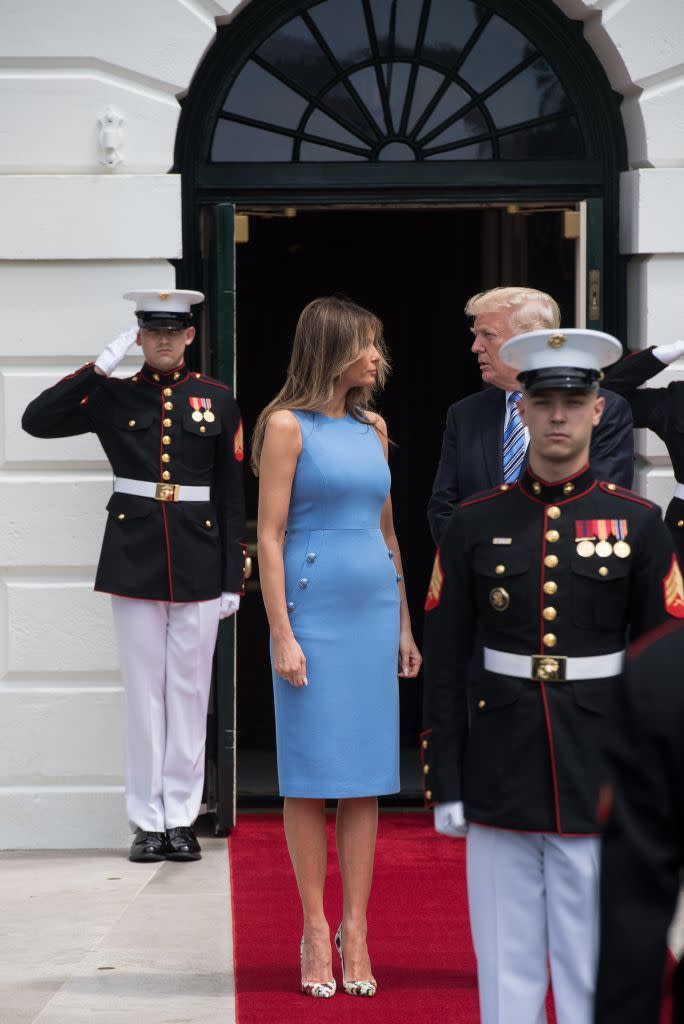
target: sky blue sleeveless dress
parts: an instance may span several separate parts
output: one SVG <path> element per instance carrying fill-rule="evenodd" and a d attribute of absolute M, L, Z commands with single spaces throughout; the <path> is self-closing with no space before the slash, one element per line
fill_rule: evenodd
<path fill-rule="evenodd" d="M 398 695 L 399 593 L 395 566 L 380 529 L 380 513 L 390 489 L 390 474 L 377 431 L 347 415 L 342 420 L 297 410 L 303 443 L 293 482 L 284 551 L 286 602 L 293 632 L 306 657 L 309 686 L 296 688 L 273 672 L 279 782 L 282 796 L 317 798 L 363 797 L 393 793 L 399 790 L 399 704 Z"/>

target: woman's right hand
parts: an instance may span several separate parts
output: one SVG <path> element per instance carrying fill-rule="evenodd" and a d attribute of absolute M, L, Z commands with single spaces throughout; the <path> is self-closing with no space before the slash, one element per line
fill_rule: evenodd
<path fill-rule="evenodd" d="M 273 639 L 272 648 L 273 665 L 276 673 L 296 688 L 308 685 L 306 674 L 306 659 L 302 650 L 292 633 L 289 637 L 277 641 Z"/>

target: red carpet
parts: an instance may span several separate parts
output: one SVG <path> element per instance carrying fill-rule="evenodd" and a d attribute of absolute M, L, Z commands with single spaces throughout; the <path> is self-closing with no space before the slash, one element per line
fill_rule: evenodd
<path fill-rule="evenodd" d="M 475 961 L 470 938 L 465 887 L 465 842 L 438 836 L 431 828 L 432 816 L 424 813 L 386 813 L 381 815 L 372 898 L 368 913 L 370 954 L 380 989 L 374 999 L 353 998 L 341 992 L 339 962 L 335 953 L 334 967 L 339 993 L 329 1001 L 310 999 L 299 992 L 298 951 L 301 927 L 299 900 L 286 848 L 280 815 L 242 815 L 230 842 L 238 1024 L 297 1024 L 305 1020 L 391 1024 L 404 1020 L 416 1024 L 479 1024 Z M 329 820 L 330 853 L 326 899 L 327 916 L 333 931 L 339 922 L 341 897 L 333 834 L 333 816 Z"/>
<path fill-rule="evenodd" d="M 229 843 L 231 865 L 237 1013 L 237 1024 L 297 1024 L 305 1020 L 383 1024 L 406 1020 L 414 1024 L 479 1024 L 475 960 L 471 945 L 465 890 L 465 842 L 439 836 L 431 829 L 431 815 L 424 813 L 386 813 L 381 815 L 373 891 L 369 913 L 369 943 L 379 990 L 374 999 L 351 998 L 340 991 L 332 1000 L 314 1000 L 299 993 L 298 951 L 301 923 L 298 895 L 290 867 L 280 814 L 242 815 Z M 325 907 L 333 930 L 337 927 L 341 903 L 331 814 L 329 821 L 329 864 Z M 672 1021 L 671 1000 L 665 998 L 660 1023 Z M 670 957 L 665 988 L 670 988 L 675 961 Z M 334 971 L 340 986 L 339 962 L 335 952 Z M 550 1006 L 549 1024 L 556 1020 Z"/>

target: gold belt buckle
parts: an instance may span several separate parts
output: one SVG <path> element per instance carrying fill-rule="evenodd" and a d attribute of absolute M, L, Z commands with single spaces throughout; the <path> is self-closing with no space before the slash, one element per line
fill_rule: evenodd
<path fill-rule="evenodd" d="M 169 501 L 178 502 L 180 499 L 180 485 L 167 483 L 156 483 L 155 499 L 161 501 Z"/>
<path fill-rule="evenodd" d="M 566 656 L 532 655 L 532 678 L 542 682 L 561 681 L 565 681 L 566 677 Z"/>

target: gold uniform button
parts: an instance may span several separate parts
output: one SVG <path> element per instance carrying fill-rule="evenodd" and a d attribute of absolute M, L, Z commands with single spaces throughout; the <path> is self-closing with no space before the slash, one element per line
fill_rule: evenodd
<path fill-rule="evenodd" d="M 136 375 L 132 377 L 132 382 L 137 383 L 139 378 L 138 377 L 137 375 Z"/>
<path fill-rule="evenodd" d="M 547 555 L 544 559 L 544 565 L 548 568 L 556 568 L 559 561 L 557 555 Z"/>
<path fill-rule="evenodd" d="M 201 375 L 198 371 L 197 373 L 194 373 L 193 375 L 196 379 L 200 379 Z"/>
<path fill-rule="evenodd" d="M 124 520 L 125 519 L 125 515 L 124 513 L 120 513 L 117 518 L 120 520 Z"/>
<path fill-rule="evenodd" d="M 607 483 L 607 488 L 612 491 L 614 491 L 617 489 L 617 485 L 614 483 Z"/>
<path fill-rule="evenodd" d="M 563 492 L 566 496 L 572 494 L 575 488 L 573 483 L 569 482 L 564 485 Z"/>
<path fill-rule="evenodd" d="M 425 739 L 423 739 L 421 744 L 423 749 L 427 749 L 428 747 L 428 741 Z"/>
<path fill-rule="evenodd" d="M 501 575 L 505 573 L 506 569 L 505 565 L 501 564 L 498 564 L 495 568 L 495 572 L 497 575 Z"/>
<path fill-rule="evenodd" d="M 559 531 L 553 529 L 546 532 L 545 537 L 547 542 L 554 543 L 558 541 L 560 537 Z"/>
<path fill-rule="evenodd" d="M 543 643 L 545 647 L 552 648 L 556 646 L 557 642 L 557 637 L 551 633 L 546 633 L 543 638 Z"/>
<path fill-rule="evenodd" d="M 429 789 L 425 791 L 425 796 L 428 801 L 432 800 L 432 793 Z"/>
<path fill-rule="evenodd" d="M 200 428 L 200 432 L 205 433 L 206 431 L 206 427 L 203 425 L 201 425 Z"/>
<path fill-rule="evenodd" d="M 423 774 L 425 775 L 429 774 L 430 768 L 431 767 L 427 764 L 426 763 L 423 767 Z"/>
<path fill-rule="evenodd" d="M 535 481 L 532 485 L 532 490 L 535 495 L 539 495 L 540 494 L 542 489 L 540 484 L 539 483 Z"/>
<path fill-rule="evenodd" d="M 167 435 L 163 435 L 162 440 L 162 444 L 166 446 L 171 444 L 171 438 Z"/>
<path fill-rule="evenodd" d="M 598 571 L 599 575 L 603 576 L 604 577 L 608 575 L 609 573 L 609 569 L 605 566 L 601 566 Z"/>
<path fill-rule="evenodd" d="M 171 476 L 171 473 L 167 470 L 165 470 L 162 474 L 162 478 L 165 482 L 166 481 L 170 480 Z"/>
<path fill-rule="evenodd" d="M 551 621 L 555 620 L 557 616 L 557 610 L 553 607 L 550 606 L 543 609 L 543 618 L 547 621 Z"/>
<path fill-rule="evenodd" d="M 502 484 L 499 489 L 503 492 L 507 491 L 510 487 L 510 485 L 508 484 Z"/>
<path fill-rule="evenodd" d="M 681 528 L 682 527 L 684 527 L 684 520 L 681 519 L 677 521 L 677 526 Z"/>
<path fill-rule="evenodd" d="M 167 463 L 170 462 L 171 457 L 168 453 L 164 453 L 163 455 L 162 453 L 161 459 L 163 463 Z"/>
<path fill-rule="evenodd" d="M 179 372 L 175 372 L 173 375 L 173 379 L 177 381 L 180 377 L 180 373 Z"/>
<path fill-rule="evenodd" d="M 167 397 L 171 397 L 173 393 L 172 389 L 170 388 L 165 388 L 163 392 L 164 396 Z"/>
<path fill-rule="evenodd" d="M 212 526 L 213 525 L 211 520 L 207 520 L 205 521 L 205 525 L 207 528 L 211 528 Z"/>
<path fill-rule="evenodd" d="M 547 510 L 547 516 L 551 519 L 555 520 L 561 517 L 561 511 L 559 507 L 554 505 L 555 506 L 550 506 Z"/>
<path fill-rule="evenodd" d="M 553 581 L 546 581 L 543 586 L 544 593 L 548 595 L 553 595 L 557 592 L 558 588 L 557 583 Z"/>
<path fill-rule="evenodd" d="M 136 420 L 134 419 L 132 419 L 128 421 L 129 428 L 130 427 L 134 427 L 136 424 Z"/>
<path fill-rule="evenodd" d="M 164 409 L 167 411 L 171 411 L 173 408 L 173 403 L 169 401 L 168 401 L 164 403 Z"/>
<path fill-rule="evenodd" d="M 482 709 L 486 707 L 486 701 L 483 699 L 478 702 L 478 709 Z"/>
<path fill-rule="evenodd" d="M 159 383 L 160 377 L 158 373 L 154 373 L 153 376 L 153 380 Z"/>
<path fill-rule="evenodd" d="M 169 417 L 163 419 L 163 426 L 165 427 L 169 427 L 172 425 L 172 421 Z"/>

